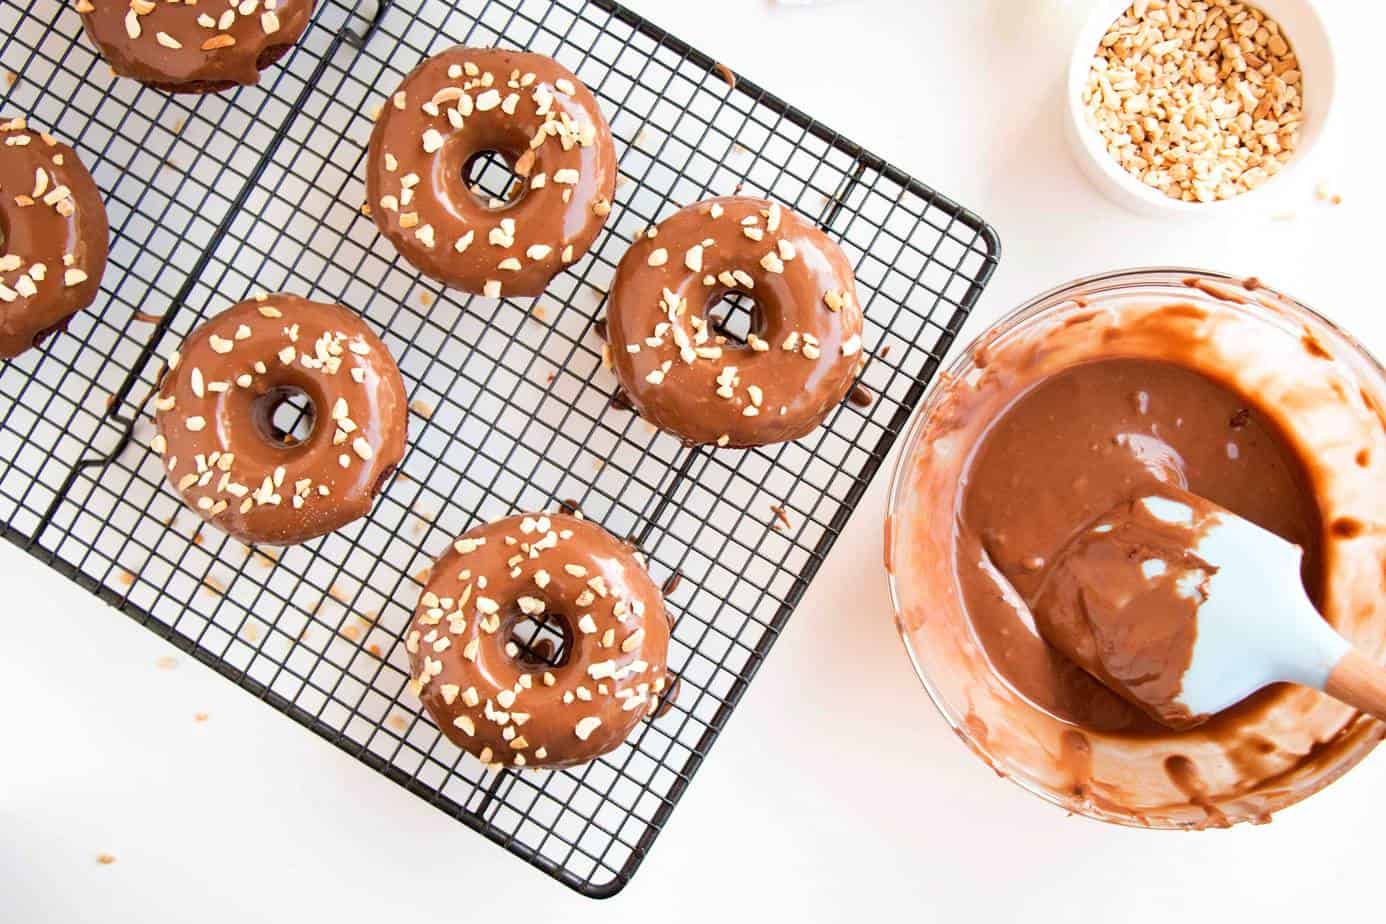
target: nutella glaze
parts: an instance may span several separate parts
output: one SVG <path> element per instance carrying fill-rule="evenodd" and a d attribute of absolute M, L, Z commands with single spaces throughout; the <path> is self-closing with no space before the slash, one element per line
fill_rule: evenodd
<path fill-rule="evenodd" d="M 360 317 L 339 305 L 311 302 L 290 294 L 264 295 L 236 305 L 195 329 L 168 361 L 155 404 L 157 430 L 152 447 L 161 455 L 169 480 L 189 507 L 219 528 L 244 542 L 285 545 L 302 542 L 339 528 L 367 513 L 385 480 L 403 457 L 407 433 L 407 400 L 401 376 L 387 348 Z M 300 443 L 272 431 L 273 410 L 296 390 L 306 396 L 313 408 L 313 432 Z"/>
<path fill-rule="evenodd" d="M 438 558 L 405 638 L 412 674 L 410 685 L 442 732 L 461 748 L 497 770 L 502 767 L 555 768 L 584 763 L 619 746 L 642 718 L 655 715 L 666 690 L 669 621 L 661 594 L 632 548 L 581 517 L 555 513 L 512 516 L 469 530 Z M 566 643 L 557 665 L 527 656 L 510 637 L 516 624 L 527 618 L 559 619 Z"/>
<path fill-rule="evenodd" d="M 1173 363 L 1120 357 L 1086 362 L 1054 373 L 1017 397 L 987 429 L 966 471 L 958 517 L 959 560 L 984 562 L 982 568 L 959 567 L 958 579 L 977 638 L 998 670 L 1025 696 L 1060 718 L 1099 731 L 1162 735 L 1164 728 L 1064 657 L 1025 625 L 1028 619 L 1040 620 L 1039 598 L 1064 545 L 1097 518 L 1128 499 L 1170 487 L 1188 489 L 1306 548 L 1306 583 L 1312 592 L 1319 583 L 1320 519 L 1304 465 L 1270 419 L 1242 395 L 1200 373 Z M 998 571 L 1027 604 L 1021 608 L 998 592 Z"/>
<path fill-rule="evenodd" d="M 1289 685 L 1269 688 L 1193 730 L 1169 730 L 1114 694 L 1041 639 L 1029 611 L 1047 563 L 1071 535 L 1132 492 L 1168 484 L 1187 488 L 1307 548 L 1304 581 L 1327 621 L 1365 651 L 1381 659 L 1386 649 L 1386 499 L 1380 490 L 1386 448 L 1386 377 L 1358 346 L 1298 304 L 1264 289 L 1150 271 L 1081 282 L 1081 298 L 1047 295 L 976 345 L 928 400 L 911 454 L 900 466 L 886 555 L 898 595 L 900 628 L 932 694 L 961 736 L 991 767 L 1074 811 L 1126 824 L 1186 828 L 1262 820 L 1336 779 L 1382 739 L 1382 726 L 1315 691 Z"/>
<path fill-rule="evenodd" d="M 87 34 L 116 73 L 168 92 L 211 93 L 259 82 L 259 72 L 275 63 L 294 46 L 305 30 L 315 7 L 313 0 L 139 0 L 75 0 Z"/>
<path fill-rule="evenodd" d="M 487 297 L 540 295 L 555 274 L 581 257 L 592 244 L 610 212 L 618 168 L 610 130 L 593 94 L 569 71 L 550 57 L 522 52 L 458 46 L 431 57 L 411 72 L 383 104 L 372 133 L 367 160 L 367 206 L 380 231 L 413 266 L 447 285 Z M 503 156 L 521 182 L 508 202 L 483 197 L 465 185 L 468 163 L 489 151 Z"/>
<path fill-rule="evenodd" d="M 1208 597 L 1209 582 L 1219 569 L 1194 551 L 1207 530 L 1217 522 L 1217 508 L 1205 499 L 1164 484 L 1140 489 L 1140 497 L 1124 501 L 1074 534 L 1046 567 L 1036 594 L 1027 602 L 1041 638 L 1161 725 L 1180 730 L 1200 725 L 1212 716 L 1193 712 L 1179 699 L 1185 674 L 1193 662 L 1200 607 Z M 1156 516 L 1145 501 L 1154 496 L 1187 507 L 1192 513 L 1189 522 Z"/>
<path fill-rule="evenodd" d="M 606 327 L 610 362 L 632 407 L 651 423 L 693 444 L 746 447 L 797 439 L 814 430 L 850 391 L 864 360 L 862 345 L 863 317 L 850 264 L 838 245 L 805 219 L 776 203 L 749 197 L 722 197 L 688 205 L 639 237 L 621 260 L 610 291 Z M 753 325 L 744 344 L 718 331 L 709 312 L 729 292 L 754 299 Z"/>
<path fill-rule="evenodd" d="M 86 307 L 96 298 L 106 262 L 108 245 L 108 224 L 104 205 L 93 179 L 72 149 L 46 133 L 30 130 L 22 117 L 0 121 L 0 358 L 13 358 L 39 342 L 47 333 L 65 326 L 72 315 Z"/>

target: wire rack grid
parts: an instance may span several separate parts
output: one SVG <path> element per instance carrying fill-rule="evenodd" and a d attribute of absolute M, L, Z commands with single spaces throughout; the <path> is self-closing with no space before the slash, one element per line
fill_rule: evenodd
<path fill-rule="evenodd" d="M 111 258 L 98 302 L 40 348 L 0 367 L 0 518 L 6 538 L 338 747 L 581 893 L 600 898 L 618 892 L 634 874 L 896 438 L 999 259 L 999 240 L 981 219 L 610 0 L 388 0 L 361 13 L 348 0 L 322 0 L 303 41 L 255 87 L 206 97 L 167 96 L 114 77 L 82 37 L 77 14 L 55 0 L 0 0 L 10 30 L 0 41 L 0 70 L 9 73 L 0 112 L 20 115 L 74 143 L 105 195 L 112 226 Z M 407 694 L 408 662 L 399 640 L 433 556 L 475 521 L 567 503 L 642 546 L 676 616 L 669 661 L 680 688 L 664 714 L 644 724 L 621 749 L 583 767 L 561 772 L 488 771 L 446 741 Z M 601 364 L 600 320 L 605 292 L 621 254 L 637 232 L 688 202 L 738 190 L 769 196 L 813 218 L 843 245 L 856 270 L 870 357 L 860 388 L 815 434 L 793 443 L 739 452 L 686 447 L 612 403 L 616 382 Z M 146 404 L 165 356 L 201 321 L 262 288 L 351 305 L 381 330 L 411 389 L 410 452 L 369 517 L 314 542 L 280 551 L 246 547 L 201 524 L 164 485 Z M 375 106 L 419 60 L 453 44 L 508 46 L 555 56 L 596 92 L 614 130 L 622 171 L 615 209 L 596 244 L 536 301 L 489 300 L 443 289 L 398 259 L 362 212 L 364 154 Z M 485 162 L 473 179 L 500 197 L 511 179 L 502 163 Z M 728 329 L 748 306 L 728 303 Z"/>

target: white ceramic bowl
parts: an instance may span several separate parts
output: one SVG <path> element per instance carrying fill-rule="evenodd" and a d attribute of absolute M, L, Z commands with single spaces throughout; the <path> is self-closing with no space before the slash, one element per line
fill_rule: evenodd
<path fill-rule="evenodd" d="M 1094 10 L 1080 32 L 1069 65 L 1066 86 L 1066 133 L 1071 149 L 1082 170 L 1100 191 L 1122 206 L 1145 215 L 1172 219 L 1220 216 L 1235 212 L 1269 211 L 1284 201 L 1288 192 L 1309 187 L 1309 167 L 1327 125 L 1335 93 L 1335 63 L 1329 33 L 1312 0 L 1259 0 L 1254 5 L 1279 23 L 1298 59 L 1303 76 L 1304 116 L 1298 149 L 1281 171 L 1255 189 L 1229 199 L 1206 203 L 1190 203 L 1174 199 L 1144 184 L 1125 170 L 1106 150 L 1100 135 L 1088 122 L 1082 98 L 1095 51 L 1108 28 L 1131 4 L 1131 0 L 1097 0 Z"/>

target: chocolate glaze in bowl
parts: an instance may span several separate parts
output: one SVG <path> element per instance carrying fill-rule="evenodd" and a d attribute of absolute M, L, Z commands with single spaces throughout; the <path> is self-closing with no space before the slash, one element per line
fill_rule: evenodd
<path fill-rule="evenodd" d="M 972 345 L 929 392 L 893 480 L 886 555 L 901 636 L 930 695 L 958 734 L 996 771 L 1072 811 L 1115 822 L 1154 827 L 1195 827 L 1261 819 L 1323 787 L 1360 760 L 1382 738 L 1382 727 L 1316 692 L 1291 686 L 1269 690 L 1194 732 L 1166 731 L 1116 715 L 1107 723 L 1048 701 L 1020 678 L 995 641 L 977 630 L 976 548 L 968 543 L 969 518 L 961 515 L 979 451 L 1015 404 L 1060 374 L 1095 360 L 1172 363 L 1245 400 L 1288 468 L 1301 467 L 1313 515 L 1300 519 L 1300 530 L 1317 530 L 1321 564 L 1308 569 L 1326 618 L 1370 654 L 1386 653 L 1386 535 L 1386 500 L 1379 489 L 1386 457 L 1386 375 L 1361 347 L 1308 308 L 1255 284 L 1195 271 L 1146 269 L 1086 279 L 1042 295 L 1004 320 Z M 1023 503 L 1007 514 L 1018 522 L 1029 514 Z"/>

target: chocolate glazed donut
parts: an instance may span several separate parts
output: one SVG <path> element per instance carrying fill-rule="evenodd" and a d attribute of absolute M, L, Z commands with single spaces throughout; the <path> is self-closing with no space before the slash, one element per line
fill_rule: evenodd
<path fill-rule="evenodd" d="M 634 409 L 653 424 L 694 444 L 745 447 L 795 439 L 814 430 L 848 392 L 861 366 L 863 318 L 850 265 L 838 245 L 795 213 L 762 199 L 729 196 L 687 206 L 636 240 L 621 261 L 611 287 L 606 325 L 609 359 Z M 752 327 L 743 343 L 716 330 L 707 313 L 728 292 L 753 298 Z"/>
<path fill-rule="evenodd" d="M 505 518 L 466 532 L 436 562 L 405 639 L 413 676 L 409 682 L 440 729 L 457 745 L 488 765 L 536 768 L 564 767 L 586 762 L 621 745 L 640 719 L 655 713 L 660 695 L 665 692 L 669 622 L 661 594 L 631 547 L 579 516 L 537 514 Z M 510 636 L 520 621 L 541 616 L 561 622 L 566 645 L 556 666 L 524 653 Z"/>
<path fill-rule="evenodd" d="M 95 300 L 106 263 L 109 233 L 106 212 L 95 183 L 73 150 L 49 135 L 29 130 L 23 117 L 0 122 L 0 358 L 13 358 L 36 344 L 48 333 L 65 326 L 71 316 Z"/>
<path fill-rule="evenodd" d="M 157 433 L 152 447 L 162 455 L 167 475 L 187 504 L 210 522 L 246 543 L 293 544 L 330 532 L 367 513 L 379 488 L 404 455 L 407 426 L 407 400 L 402 380 L 389 351 L 359 316 L 342 307 L 281 294 L 261 296 L 233 307 L 195 329 L 168 362 L 156 402 Z M 274 410 L 295 391 L 306 396 L 313 408 L 313 431 L 302 443 L 291 443 L 271 428 Z"/>
<path fill-rule="evenodd" d="M 135 0 L 75 0 L 88 35 L 117 74 L 167 92 L 212 93 L 258 82 L 260 71 L 272 65 L 291 49 L 306 29 L 315 6 L 312 0 Z"/>
<path fill-rule="evenodd" d="M 367 193 L 370 215 L 404 258 L 421 271 L 451 287 L 486 296 L 537 296 L 553 276 L 587 252 L 610 212 L 618 167 L 609 128 L 592 93 L 571 73 L 549 57 L 521 52 L 456 47 L 426 60 L 408 76 L 382 107 L 371 136 L 367 166 Z M 502 156 L 521 180 L 513 198 L 504 202 L 480 196 L 466 185 L 465 174 L 472 160 L 491 151 Z"/>

